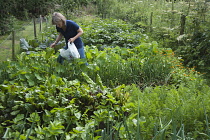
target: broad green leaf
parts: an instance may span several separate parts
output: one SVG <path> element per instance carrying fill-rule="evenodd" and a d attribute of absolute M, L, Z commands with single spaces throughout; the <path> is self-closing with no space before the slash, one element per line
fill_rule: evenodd
<path fill-rule="evenodd" d="M 24 135 L 20 135 L 20 140 L 25 140 L 26 138 L 26 136 Z"/>
<path fill-rule="evenodd" d="M 80 85 L 80 81 L 76 79 L 75 80 L 69 81 L 70 86 L 71 85 L 78 86 Z"/>
<path fill-rule="evenodd" d="M 0 89 L 3 91 L 4 91 L 9 89 L 9 86 L 7 85 L 0 85 Z"/>
<path fill-rule="evenodd" d="M 55 135 L 60 134 L 64 132 L 62 129 L 64 129 L 64 127 L 61 123 L 60 121 L 56 120 L 54 122 L 50 122 L 50 124 L 48 128 L 47 129 L 48 132 L 49 130 L 50 134 Z"/>
<path fill-rule="evenodd" d="M 25 103 L 24 105 L 27 111 L 32 112 L 34 107 L 33 105 L 29 103 Z M 33 102 L 33 98 L 30 98 L 28 101 Z M 27 98 L 25 99 L 27 100 Z"/>
<path fill-rule="evenodd" d="M 21 111 L 19 110 L 14 110 L 16 111 L 13 111 L 12 110 L 11 115 L 16 115 Z"/>
<path fill-rule="evenodd" d="M 87 83 L 92 85 L 96 85 L 93 81 L 88 75 L 83 72 L 82 73 L 82 74 Z"/>
<path fill-rule="evenodd" d="M 97 74 L 96 80 L 96 84 L 98 84 L 103 91 L 104 89 L 104 87 L 100 76 Z"/>
<path fill-rule="evenodd" d="M 51 112 L 47 110 L 45 110 L 46 117 L 47 115 L 48 117 L 51 116 Z"/>
<path fill-rule="evenodd" d="M 71 136 L 68 134 L 67 133 L 65 140 L 71 140 Z"/>
<path fill-rule="evenodd" d="M 93 58 L 90 52 L 87 52 L 86 55 L 87 59 L 92 59 Z"/>
<path fill-rule="evenodd" d="M 35 72 L 34 74 L 35 76 L 38 80 L 42 80 L 43 79 L 40 75 L 40 74 Z"/>
<path fill-rule="evenodd" d="M 54 52 L 54 49 L 49 47 L 46 49 L 45 59 L 49 59 Z"/>
<path fill-rule="evenodd" d="M 14 123 L 16 123 L 23 119 L 24 119 L 24 114 L 19 114 L 13 119 Z"/>
<path fill-rule="evenodd" d="M 48 99 L 47 104 L 51 107 L 57 107 L 58 106 L 58 102 L 57 101 L 52 99 Z"/>
<path fill-rule="evenodd" d="M 53 108 L 50 112 L 50 113 L 54 113 L 60 111 L 65 111 L 67 109 L 63 108 Z"/>
<path fill-rule="evenodd" d="M 34 86 L 35 84 L 36 83 L 32 80 L 34 79 L 28 79 L 29 86 Z"/>
<path fill-rule="evenodd" d="M 81 114 L 80 112 L 79 112 L 75 113 L 74 113 L 78 120 L 79 118 L 80 120 Z"/>
<path fill-rule="evenodd" d="M 28 73 L 26 74 L 25 75 L 25 76 L 27 79 L 31 79 L 32 78 L 32 74 Z"/>
<path fill-rule="evenodd" d="M 0 104 L 0 109 L 4 109 L 5 107 L 1 105 Z"/>
<path fill-rule="evenodd" d="M 30 118 L 27 118 L 28 121 L 33 122 L 39 122 L 40 121 L 40 117 L 38 113 L 37 112 L 33 112 L 35 113 L 30 114 Z"/>
<path fill-rule="evenodd" d="M 82 127 L 77 127 L 72 130 L 76 133 L 80 133 L 84 132 L 84 128 Z"/>
<path fill-rule="evenodd" d="M 93 140 L 97 140 L 103 137 L 101 136 L 97 136 L 93 138 L 95 139 Z"/>

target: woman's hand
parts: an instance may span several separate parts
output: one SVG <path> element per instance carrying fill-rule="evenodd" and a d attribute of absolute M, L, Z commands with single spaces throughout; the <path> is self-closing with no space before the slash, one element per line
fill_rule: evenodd
<path fill-rule="evenodd" d="M 60 33 L 57 37 L 55 41 L 55 42 L 50 45 L 51 48 L 54 48 L 56 45 L 61 39 L 63 35 Z"/>
<path fill-rule="evenodd" d="M 83 34 L 83 31 L 80 27 L 77 31 L 77 35 L 74 37 L 69 39 L 68 41 L 72 43 L 73 42 L 79 37 Z"/>
<path fill-rule="evenodd" d="M 70 38 L 68 41 L 71 43 L 73 43 L 75 40 L 75 38 Z"/>
<path fill-rule="evenodd" d="M 55 43 L 55 42 L 51 44 L 50 47 L 53 48 L 55 47 L 57 43 Z"/>

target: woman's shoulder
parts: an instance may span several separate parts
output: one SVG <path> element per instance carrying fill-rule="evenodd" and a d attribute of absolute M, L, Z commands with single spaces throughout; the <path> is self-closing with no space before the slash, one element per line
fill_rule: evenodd
<path fill-rule="evenodd" d="M 79 25 L 75 22 L 71 20 L 66 20 L 66 23 L 67 27 L 75 27 L 73 28 L 78 29 L 79 27 Z"/>
<path fill-rule="evenodd" d="M 75 24 L 77 23 L 71 20 L 66 20 L 66 23 L 69 24 Z"/>

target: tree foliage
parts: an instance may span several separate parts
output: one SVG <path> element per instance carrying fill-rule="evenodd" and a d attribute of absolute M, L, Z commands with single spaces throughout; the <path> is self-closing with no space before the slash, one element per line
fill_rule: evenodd
<path fill-rule="evenodd" d="M 23 14 L 27 12 L 30 17 L 38 17 L 40 15 L 44 15 L 48 14 L 48 13 L 50 10 L 54 1 L 55 0 L 34 0 L 36 1 L 32 0 L 16 0 L 15 2 L 14 0 L 12 4 L 13 8 L 12 7 L 11 12 L 15 17 L 20 18 L 25 18 L 21 16 L 26 16 Z"/>
<path fill-rule="evenodd" d="M 48 14 L 51 9 L 54 2 L 54 0 L 15 0 L 1 0 L 0 11 L 0 20 L 4 23 L 0 25 L 1 32 L 0 33 L 1 35 L 6 33 L 11 30 L 12 26 L 11 23 L 12 23 L 14 18 L 15 18 L 23 20 L 27 18 L 27 17 L 31 18 L 32 17 L 39 17 L 40 15 L 44 15 Z"/>

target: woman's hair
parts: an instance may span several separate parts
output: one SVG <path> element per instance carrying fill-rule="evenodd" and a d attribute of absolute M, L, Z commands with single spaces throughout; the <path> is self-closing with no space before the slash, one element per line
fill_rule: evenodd
<path fill-rule="evenodd" d="M 59 22 L 62 21 L 65 23 L 66 20 L 65 15 L 64 17 L 61 13 L 57 12 L 54 12 L 52 16 L 52 24 L 55 25 Z"/>

